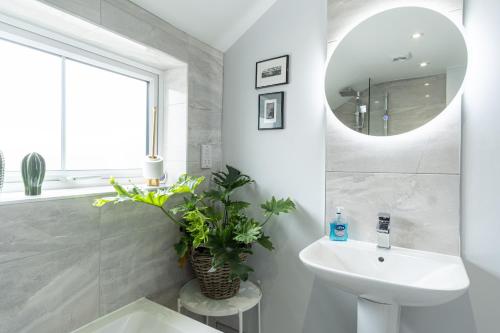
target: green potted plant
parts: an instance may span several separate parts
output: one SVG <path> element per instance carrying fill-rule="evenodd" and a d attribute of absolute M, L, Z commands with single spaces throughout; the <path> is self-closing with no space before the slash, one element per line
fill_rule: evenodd
<path fill-rule="evenodd" d="M 239 290 L 240 280 L 247 280 L 249 273 L 254 270 L 246 264 L 246 259 L 252 252 L 252 246 L 256 243 L 269 250 L 274 250 L 269 236 L 264 234 L 263 227 L 275 216 L 295 210 L 295 203 L 290 199 L 277 199 L 273 197 L 261 205 L 263 220 L 259 220 L 246 214 L 251 203 L 232 199 L 235 191 L 252 183 L 252 179 L 231 166 L 227 166 L 227 171 L 213 173 L 213 186 L 210 190 L 200 191 L 199 186 L 205 181 L 204 177 L 181 176 L 176 183 L 166 188 L 153 191 L 145 191 L 135 186 L 126 188 L 117 183 L 114 179 L 110 181 L 116 191 L 116 196 L 95 200 L 94 206 L 101 207 L 109 203 L 118 203 L 130 201 L 158 207 L 165 214 L 166 218 L 180 227 L 181 237 L 175 248 L 179 258 L 179 262 L 182 266 L 189 260 L 199 281 L 201 291 L 208 297 L 215 299 L 222 299 L 234 296 Z M 177 200 L 171 200 L 177 197 L 182 197 Z"/>

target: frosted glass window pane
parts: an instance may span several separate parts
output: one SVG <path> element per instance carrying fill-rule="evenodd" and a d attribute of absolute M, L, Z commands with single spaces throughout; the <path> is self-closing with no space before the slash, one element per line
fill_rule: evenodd
<path fill-rule="evenodd" d="M 147 82 L 136 79 L 67 59 L 66 67 L 66 170 L 114 169 L 125 169 L 140 168 L 146 152 L 146 140 Z"/>
<path fill-rule="evenodd" d="M 39 153 L 45 158 L 47 169 L 52 170 L 60 170 L 61 164 L 61 58 L 47 53 L 0 39 L 0 149 L 4 152 L 7 171 L 19 171 L 23 156 L 34 151 Z"/>

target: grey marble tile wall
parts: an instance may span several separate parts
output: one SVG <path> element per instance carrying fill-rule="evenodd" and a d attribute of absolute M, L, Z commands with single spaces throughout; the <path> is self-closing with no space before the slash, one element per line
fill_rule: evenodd
<path fill-rule="evenodd" d="M 346 173 L 340 172 L 328 178 L 326 186 L 327 196 L 326 215 L 335 216 L 335 207 L 341 203 L 345 208 L 345 214 L 349 218 L 350 228 L 350 237 L 376 243 L 375 225 L 378 212 L 390 212 L 393 222 L 391 229 L 391 241 L 395 244 L 411 248 L 435 251 L 448 254 L 459 254 L 459 245 L 456 238 L 459 233 L 459 212 L 458 207 L 460 198 L 459 193 L 459 175 L 431 174 L 366 173 Z"/>
<path fill-rule="evenodd" d="M 0 333 L 67 333 L 100 316 L 142 297 L 149 297 L 172 307 L 174 303 L 179 286 L 191 278 L 190 272 L 178 267 L 173 247 L 179 236 L 178 228 L 169 222 L 158 209 L 131 204 L 98 208 L 92 207 L 93 198 L 79 198 L 0 206 Z"/>
<path fill-rule="evenodd" d="M 173 306 L 180 285 L 192 277 L 190 272 L 179 268 L 172 247 L 179 234 L 178 229 L 170 223 L 155 208 L 139 206 L 92 208 L 92 198 L 81 198 L 0 206 L 0 333 L 66 333 L 142 296 Z M 187 80 L 187 154 L 185 163 L 189 173 L 207 175 L 220 168 L 222 158 L 221 141 L 223 53 L 204 44 L 141 8 L 126 0 L 39 0 L 174 56 L 188 65 Z M 200 143 L 212 145 L 214 161 L 212 169 L 204 170 L 200 168 Z M 167 101 L 171 105 L 177 102 Z"/>
<path fill-rule="evenodd" d="M 212 171 L 220 169 L 222 157 L 222 144 L 221 133 L 222 111 L 223 69 L 223 53 L 203 43 L 131 2 L 127 0 L 93 0 L 89 1 L 77 0 L 37 0 L 45 3 L 90 21 L 122 35 L 167 53 L 188 64 L 187 82 L 188 92 L 188 126 L 187 171 L 193 174 L 209 176 Z M 200 147 L 202 143 L 211 145 L 213 153 L 213 169 L 200 169 Z"/>
<path fill-rule="evenodd" d="M 460 197 L 461 99 L 455 99 L 448 108 L 431 122 L 413 132 L 391 137 L 371 137 L 356 133 L 344 126 L 328 109 L 327 113 L 326 202 L 326 227 L 335 214 L 335 207 L 342 206 L 346 209 L 347 218 L 351 220 L 352 238 L 367 241 L 374 241 L 377 212 L 387 211 L 393 215 L 393 245 L 458 255 L 460 244 Z M 328 0 L 328 49 L 332 52 L 342 36 L 358 23 L 376 13 L 392 7 L 404 5 L 426 6 L 443 12 L 461 22 L 463 4 L 461 0 L 375 0 L 371 1 L 357 0 Z"/>

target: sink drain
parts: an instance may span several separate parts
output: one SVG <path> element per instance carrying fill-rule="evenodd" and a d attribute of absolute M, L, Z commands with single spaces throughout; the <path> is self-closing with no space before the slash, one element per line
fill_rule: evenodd
<path fill-rule="evenodd" d="M 379 257 L 378 260 L 379 262 L 383 262 L 386 260 L 382 257 Z"/>

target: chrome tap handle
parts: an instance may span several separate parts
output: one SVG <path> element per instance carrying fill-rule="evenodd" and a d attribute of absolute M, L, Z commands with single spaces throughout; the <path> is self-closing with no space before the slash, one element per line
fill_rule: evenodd
<path fill-rule="evenodd" d="M 377 245 L 379 248 L 383 248 L 388 249 L 391 247 L 390 238 L 390 214 L 386 213 L 379 213 L 378 215 L 377 234 Z"/>
<path fill-rule="evenodd" d="M 377 232 L 380 232 L 389 234 L 390 232 L 390 214 L 386 213 L 379 213 L 378 215 L 378 219 Z"/>

